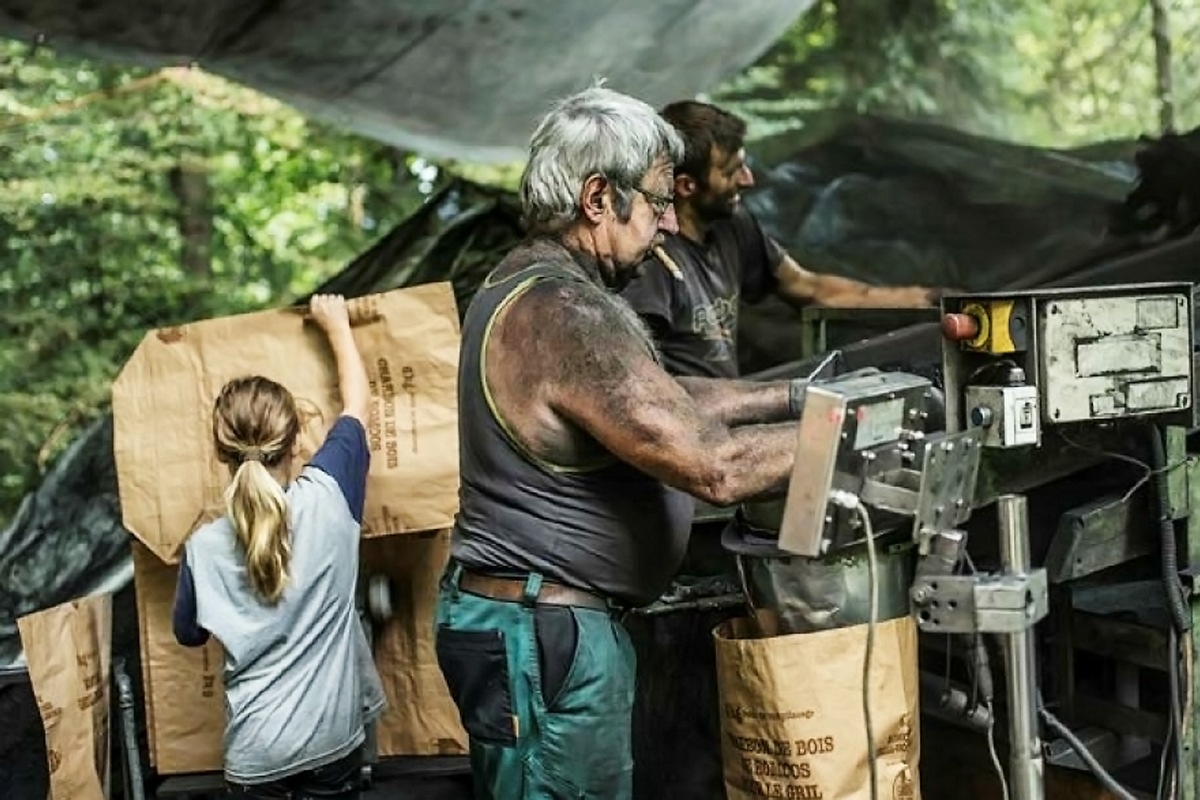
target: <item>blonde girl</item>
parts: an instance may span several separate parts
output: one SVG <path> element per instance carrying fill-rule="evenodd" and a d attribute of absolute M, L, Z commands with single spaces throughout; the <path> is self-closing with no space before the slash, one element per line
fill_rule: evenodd
<path fill-rule="evenodd" d="M 290 479 L 300 425 L 294 398 L 284 386 L 260 375 L 236 379 L 224 386 L 213 409 L 213 442 L 219 459 L 231 469 L 225 516 L 198 529 L 187 541 L 179 575 L 174 612 L 174 633 L 181 644 L 198 647 L 214 636 L 225 650 L 224 684 L 227 706 L 224 771 L 227 782 L 254 798 L 358 798 L 364 725 L 382 710 L 382 693 L 355 607 L 359 539 L 369 458 L 365 428 L 369 406 L 369 386 L 342 296 L 317 295 L 310 302 L 311 318 L 325 334 L 336 360 L 343 410 L 318 450 L 294 481 Z"/>

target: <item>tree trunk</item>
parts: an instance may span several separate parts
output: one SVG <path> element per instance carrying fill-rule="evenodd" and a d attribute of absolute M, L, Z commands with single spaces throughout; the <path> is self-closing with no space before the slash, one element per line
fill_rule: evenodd
<path fill-rule="evenodd" d="M 213 228 L 210 185 L 206 165 L 201 161 L 185 159 L 169 173 L 170 187 L 178 200 L 178 221 L 182 242 L 181 262 L 186 274 L 206 278 L 212 278 L 212 240 Z"/>
<path fill-rule="evenodd" d="M 1156 65 L 1156 94 L 1159 105 L 1159 121 L 1162 134 L 1171 132 L 1175 129 L 1171 49 L 1168 12 L 1165 0 L 1150 0 L 1152 12 L 1152 35 L 1155 49 Z"/>

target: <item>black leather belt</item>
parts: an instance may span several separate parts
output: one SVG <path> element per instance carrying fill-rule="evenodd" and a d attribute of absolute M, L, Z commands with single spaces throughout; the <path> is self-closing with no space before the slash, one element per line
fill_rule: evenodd
<path fill-rule="evenodd" d="M 493 599 L 518 602 L 523 601 L 526 583 L 524 579 L 507 578 L 488 575 L 463 569 L 459 582 L 460 589 L 471 593 Z M 580 607 L 607 611 L 613 609 L 612 605 L 600 595 L 570 586 L 543 580 L 536 600 L 537 604 Z"/>

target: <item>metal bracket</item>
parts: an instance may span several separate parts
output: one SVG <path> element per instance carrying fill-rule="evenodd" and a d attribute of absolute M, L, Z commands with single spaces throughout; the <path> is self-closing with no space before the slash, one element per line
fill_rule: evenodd
<path fill-rule="evenodd" d="M 970 516 L 981 456 L 983 429 L 972 428 L 959 432 L 926 438 L 922 459 L 920 491 L 916 504 L 913 532 L 921 555 L 927 555 L 931 541 L 938 531 L 955 528 Z"/>
<path fill-rule="evenodd" d="M 1047 615 L 1049 609 L 1047 576 L 1044 569 L 1038 568 L 1027 574 L 985 574 L 970 576 L 916 576 L 911 592 L 920 631 L 927 632 L 956 633 L 1012 633 L 1028 630 Z"/>
<path fill-rule="evenodd" d="M 1158 543 L 1150 537 L 1146 536 L 1140 514 L 1141 505 L 1135 503 L 1132 497 L 1106 495 L 1063 513 L 1045 559 L 1045 564 L 1051 584 L 1058 584 L 1082 578 L 1105 569 L 1157 551 Z"/>

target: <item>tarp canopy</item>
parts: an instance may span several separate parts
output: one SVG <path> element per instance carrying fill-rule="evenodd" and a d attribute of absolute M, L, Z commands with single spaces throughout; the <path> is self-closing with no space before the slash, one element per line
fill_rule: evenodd
<path fill-rule="evenodd" d="M 194 64 L 283 100 L 309 116 L 424 155 L 479 161 L 519 159 L 532 127 L 553 99 L 572 93 L 600 76 L 612 87 L 658 105 L 704 91 L 751 63 L 812 5 L 813 0 L 553 0 L 287 0 L 149 0 L 132 4 L 121 0 L 0 0 L 0 36 L 44 42 L 61 52 L 156 67 Z"/>
<path fill-rule="evenodd" d="M 977 290 L 1030 287 L 1064 281 L 1094 263 L 1140 247 L 1138 238 L 1112 235 L 1109 224 L 1134 185 L 1133 145 L 1112 145 L 1098 158 L 1090 153 L 1057 152 L 990 140 L 933 125 L 883 118 L 833 115 L 750 148 L 758 186 L 746 196 L 746 203 L 762 223 L 804 266 L 877 283 L 912 283 Z M 521 235 L 516 197 L 497 191 L 457 181 L 319 289 L 353 295 L 432 280 L 452 280 L 462 311 L 486 272 Z M 742 370 L 755 371 L 801 358 L 795 311 L 774 298 L 741 311 Z"/>

